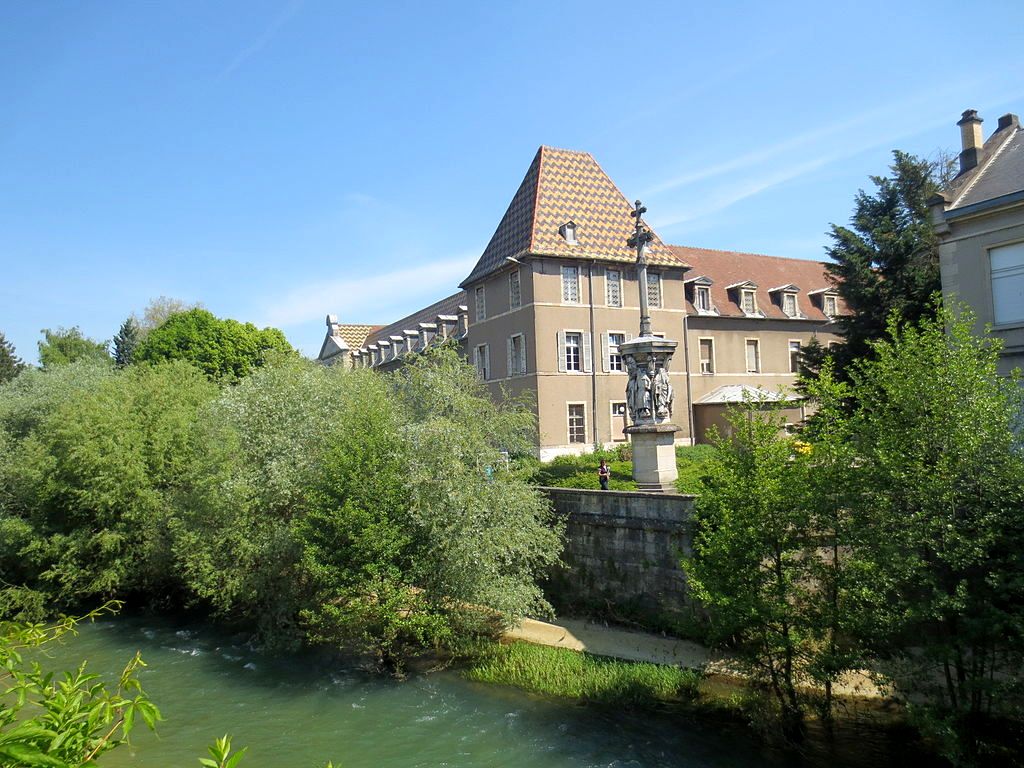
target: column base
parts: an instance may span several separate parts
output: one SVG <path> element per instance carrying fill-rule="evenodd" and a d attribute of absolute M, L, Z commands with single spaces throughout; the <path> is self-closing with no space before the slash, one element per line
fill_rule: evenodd
<path fill-rule="evenodd" d="M 631 437 L 633 460 L 633 478 L 640 491 L 660 493 L 677 493 L 675 484 L 678 477 L 675 450 L 675 435 L 680 428 L 672 423 L 632 425 L 623 431 Z"/>

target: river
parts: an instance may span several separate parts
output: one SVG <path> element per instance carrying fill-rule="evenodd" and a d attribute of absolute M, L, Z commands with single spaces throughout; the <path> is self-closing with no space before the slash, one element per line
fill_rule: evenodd
<path fill-rule="evenodd" d="M 79 636 L 51 649 L 47 667 L 67 669 L 88 658 L 90 670 L 112 679 L 138 649 L 149 666 L 140 673 L 142 684 L 165 716 L 155 736 L 138 727 L 131 747 L 122 747 L 101 759 L 102 766 L 195 767 L 207 744 L 227 732 L 237 746 L 249 746 L 241 768 L 320 768 L 328 759 L 346 768 L 474 767 L 527 766 L 531 768 L 564 767 L 780 768 L 798 765 L 792 759 L 763 749 L 742 729 L 693 720 L 677 714 L 621 711 L 544 698 L 501 686 L 471 683 L 452 670 L 420 675 L 403 682 L 365 673 L 357 667 L 312 654 L 274 655 L 252 648 L 235 638 L 207 626 L 137 618 L 118 618 L 83 626 Z"/>

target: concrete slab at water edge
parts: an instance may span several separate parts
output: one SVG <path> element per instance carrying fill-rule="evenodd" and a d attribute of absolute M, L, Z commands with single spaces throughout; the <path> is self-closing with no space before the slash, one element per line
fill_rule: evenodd
<path fill-rule="evenodd" d="M 504 638 L 630 661 L 682 667 L 703 671 L 711 675 L 721 675 L 729 677 L 743 677 L 742 672 L 728 655 L 714 652 L 698 643 L 678 638 L 611 627 L 595 622 L 579 619 L 559 619 L 558 625 L 531 619 L 524 619 L 520 624 L 505 633 Z M 867 672 L 853 671 L 841 676 L 834 686 L 835 694 L 842 696 L 873 698 L 887 698 L 893 695 L 892 690 L 875 683 Z"/>

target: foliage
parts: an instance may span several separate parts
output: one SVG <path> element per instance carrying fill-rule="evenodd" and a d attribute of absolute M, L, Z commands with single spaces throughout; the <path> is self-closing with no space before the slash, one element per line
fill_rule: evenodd
<path fill-rule="evenodd" d="M 43 329 L 44 340 L 38 342 L 40 364 L 45 369 L 68 364 L 81 360 L 88 360 L 109 363 L 111 359 L 107 349 L 109 343 L 95 341 L 84 336 L 77 326 L 69 329 L 59 328 L 57 330 Z"/>
<path fill-rule="evenodd" d="M 858 487 L 850 503 L 859 519 L 854 544 L 870 585 L 858 609 L 871 632 L 862 631 L 877 655 L 889 660 L 889 671 L 903 690 L 926 697 L 948 716 L 968 756 L 979 748 L 973 736 L 990 716 L 1021 716 L 1024 710 L 1021 664 L 1024 647 L 1024 521 L 1024 459 L 1015 430 L 1024 411 L 1019 374 L 1007 379 L 997 376 L 998 341 L 971 336 L 971 316 L 939 310 L 937 319 L 923 321 L 917 327 L 890 320 L 888 339 L 875 345 L 874 358 L 854 369 L 854 384 L 858 405 L 849 422 L 858 457 Z"/>
<path fill-rule="evenodd" d="M 701 674 L 693 670 L 647 663 L 620 661 L 565 649 L 516 642 L 509 644 L 492 644 L 478 649 L 465 674 L 470 680 L 514 686 L 533 692 L 583 701 L 617 704 L 648 704 L 656 702 L 691 702 L 697 697 Z"/>
<path fill-rule="evenodd" d="M 937 237 L 934 232 L 927 201 L 938 189 L 938 180 L 945 167 L 944 160 L 929 161 L 895 150 L 889 176 L 871 176 L 876 191 L 871 195 L 862 190 L 857 193 L 850 227 L 832 225 L 830 234 L 833 244 L 826 249 L 833 262 L 827 268 L 836 281 L 836 287 L 851 314 L 836 319 L 846 343 L 833 350 L 841 372 L 853 361 L 871 352 L 870 342 L 885 336 L 887 319 L 893 310 L 911 324 L 933 314 L 932 296 L 940 287 Z"/>
<path fill-rule="evenodd" d="M 133 362 L 135 352 L 141 337 L 141 329 L 133 318 L 129 317 L 122 324 L 114 339 L 114 349 L 113 356 L 116 367 L 123 368 Z"/>
<path fill-rule="evenodd" d="M 141 319 L 135 316 L 131 318 L 139 328 L 143 337 L 150 331 L 164 324 L 172 315 L 187 312 L 191 310 L 204 308 L 201 303 L 192 303 L 165 296 L 161 296 L 151 299 L 144 310 Z"/>
<path fill-rule="evenodd" d="M 137 653 L 126 665 L 115 688 L 110 689 L 94 674 L 88 673 L 84 662 L 75 670 L 58 675 L 45 671 L 38 662 L 26 662 L 23 652 L 75 633 L 79 619 L 67 618 L 50 625 L 0 622 L 0 676 L 5 686 L 0 698 L 0 766 L 37 766 L 51 768 L 66 768 L 93 763 L 103 754 L 127 742 L 138 716 L 152 730 L 161 718 L 159 711 L 145 694 L 138 680 L 138 670 L 145 665 Z M 83 618 L 91 619 L 116 607 L 109 604 Z"/>
<path fill-rule="evenodd" d="M 41 606 L 70 607 L 139 590 L 157 596 L 181 588 L 174 580 L 168 526 L 189 460 L 190 436 L 200 406 L 212 398 L 216 389 L 190 365 L 179 363 L 116 370 L 83 362 L 49 371 L 29 371 L 0 391 L 0 529 L 8 533 L 0 541 L 0 578 L 21 588 L 17 593 L 9 593 L 6 609 L 16 615 L 39 619 Z"/>
<path fill-rule="evenodd" d="M 0 331 L 0 385 L 15 378 L 24 368 L 25 364 L 17 355 L 13 345 Z"/>
<path fill-rule="evenodd" d="M 807 679 L 816 655 L 812 607 L 816 594 L 809 584 L 810 568 L 816 553 L 810 534 L 810 512 L 797 492 L 807 477 L 807 461 L 791 440 L 783 435 L 784 418 L 774 409 L 751 403 L 733 408 L 727 416 L 732 428 L 726 437 L 717 437 L 715 454 L 707 468 L 705 487 L 695 506 L 698 531 L 693 542 L 693 555 L 682 562 L 692 594 L 711 610 L 712 638 L 729 641 L 739 660 L 756 682 L 768 687 L 782 713 L 785 731 L 792 739 L 801 736 L 803 707 L 796 688 Z"/>
<path fill-rule="evenodd" d="M 154 362 L 174 360 L 184 360 L 192 363 L 212 379 L 238 380 L 265 364 L 273 354 L 295 354 L 281 330 L 270 328 L 259 329 L 249 323 L 244 324 L 231 319 L 219 319 L 206 310 L 199 308 L 173 314 L 159 326 L 148 332 L 136 349 L 134 357 L 136 362 Z"/>
<path fill-rule="evenodd" d="M 594 489 L 600 489 L 597 473 L 600 460 L 605 458 L 611 471 L 609 490 L 636 490 L 636 484 L 632 477 L 631 454 L 627 443 L 612 450 L 601 450 L 579 455 L 561 456 L 536 466 L 530 476 L 531 481 L 540 486 Z M 713 450 L 710 445 L 677 446 L 676 453 L 678 475 L 677 488 L 680 493 L 700 493 L 703 466 Z"/>

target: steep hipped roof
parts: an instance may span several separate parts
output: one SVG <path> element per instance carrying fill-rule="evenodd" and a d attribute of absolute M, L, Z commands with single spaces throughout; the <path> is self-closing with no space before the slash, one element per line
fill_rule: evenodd
<path fill-rule="evenodd" d="M 1024 133 L 1015 115 L 1005 115 L 1000 121 L 998 130 L 985 141 L 979 156 L 977 166 L 957 176 L 942 196 L 951 202 L 946 212 L 961 211 L 966 208 L 1024 191 Z"/>
<path fill-rule="evenodd" d="M 329 330 L 322 345 L 317 360 L 326 360 L 343 352 L 360 348 L 369 334 L 383 327 L 379 325 L 335 324 Z"/>
<path fill-rule="evenodd" d="M 810 293 L 833 287 L 823 262 L 756 254 L 679 246 L 669 246 L 679 259 L 692 265 L 687 278 L 705 276 L 714 281 L 710 288 L 712 303 L 722 317 L 746 317 L 743 312 L 727 287 L 749 281 L 757 286 L 755 290 L 758 309 L 768 318 L 789 319 L 780 306 L 773 302 L 770 292 L 775 288 L 790 285 L 798 286 L 797 303 L 801 315 L 808 319 L 827 323 L 829 319 L 818 306 L 813 305 L 808 297 Z M 838 300 L 839 313 L 845 313 L 844 303 Z M 686 308 L 695 314 L 695 309 L 688 299 Z"/>
<path fill-rule="evenodd" d="M 379 327 L 367 337 L 361 346 L 365 346 L 394 335 L 402 335 L 405 330 L 416 330 L 420 322 L 433 322 L 438 315 L 458 315 L 458 306 L 466 304 L 467 296 L 465 291 L 461 291 L 432 304 L 387 326 Z"/>
<path fill-rule="evenodd" d="M 501 268 L 507 258 L 538 255 L 625 262 L 634 262 L 637 254 L 625 244 L 635 229 L 630 212 L 634 208 L 589 153 L 541 146 L 479 261 L 461 286 L 466 286 Z M 654 237 L 649 246 L 648 261 L 656 265 L 684 266 L 651 230 Z M 576 225 L 576 244 L 569 243 L 558 230 L 570 220 Z"/>

